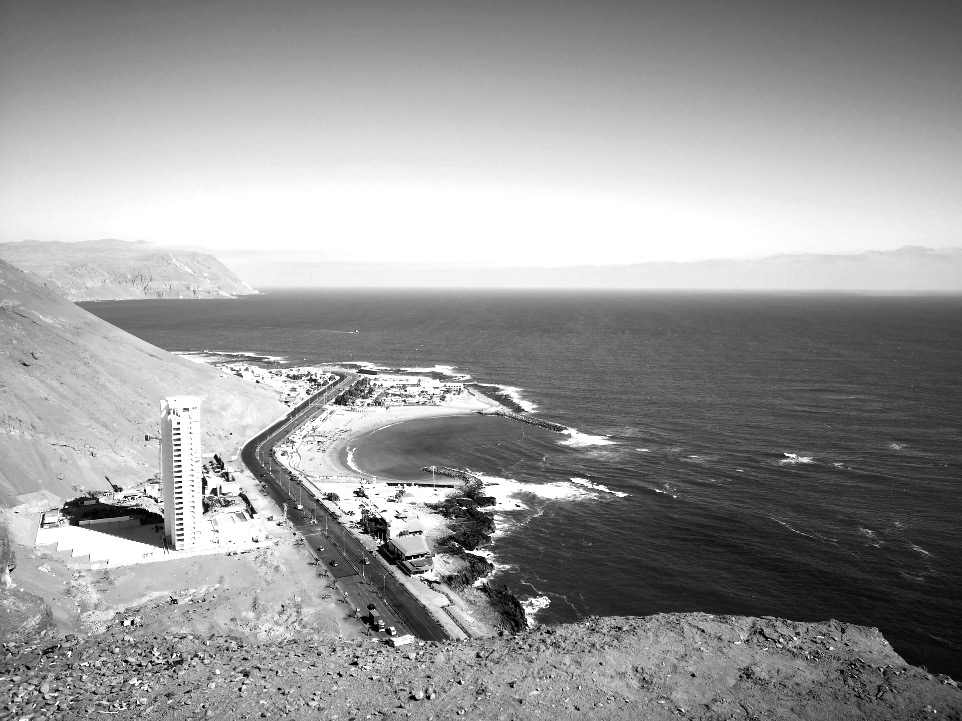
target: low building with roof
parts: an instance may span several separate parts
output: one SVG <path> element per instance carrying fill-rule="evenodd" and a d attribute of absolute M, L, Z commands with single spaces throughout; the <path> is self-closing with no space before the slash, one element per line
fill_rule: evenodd
<path fill-rule="evenodd" d="M 423 535 L 405 535 L 389 539 L 385 547 L 385 551 L 389 557 L 396 561 L 403 570 L 411 575 L 419 575 L 433 570 L 432 554 Z"/>

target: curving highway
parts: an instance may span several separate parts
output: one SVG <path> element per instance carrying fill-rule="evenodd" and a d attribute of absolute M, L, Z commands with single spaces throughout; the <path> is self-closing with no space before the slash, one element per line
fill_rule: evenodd
<path fill-rule="evenodd" d="M 254 437 L 241 450 L 241 460 L 253 475 L 263 483 L 267 493 L 281 509 L 286 506 L 286 516 L 302 536 L 319 564 L 324 564 L 336 579 L 346 601 L 365 615 L 369 604 L 374 604 L 384 617 L 387 626 L 394 626 L 399 634 L 410 633 L 423 640 L 440 641 L 448 638 L 447 633 L 412 594 L 388 570 L 386 561 L 376 552 L 367 548 L 332 516 L 328 510 L 281 465 L 274 461 L 271 455 L 273 448 L 298 427 L 321 413 L 326 405 L 359 377 L 354 374 L 338 374 L 342 377 L 332 385 L 298 405 L 286 416 Z"/>

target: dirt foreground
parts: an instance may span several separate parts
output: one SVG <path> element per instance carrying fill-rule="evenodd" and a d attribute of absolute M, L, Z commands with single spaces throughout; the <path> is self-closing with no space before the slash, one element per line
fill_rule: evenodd
<path fill-rule="evenodd" d="M 962 719 L 962 696 L 955 682 L 906 665 L 876 630 L 833 622 L 815 624 L 699 614 L 673 614 L 641 618 L 590 619 L 574 625 L 540 628 L 517 636 L 444 643 L 419 643 L 394 649 L 374 640 L 301 639 L 255 645 L 226 635 L 188 634 L 137 628 L 89 638 L 41 639 L 28 646 L 6 646 L 0 659 L 1 718 L 102 718 L 105 713 L 119 719 L 271 718 L 374 719 L 380 718 L 465 719 Z"/>
<path fill-rule="evenodd" d="M 16 567 L 11 576 L 12 588 L 23 596 L 21 618 L 15 618 L 9 598 L 0 603 L 0 640 L 24 642 L 48 626 L 55 625 L 60 633 L 99 634 L 125 627 L 123 622 L 136 623 L 142 632 L 157 633 L 227 634 L 253 642 L 304 637 L 319 638 L 362 638 L 368 632 L 363 624 L 350 616 L 350 609 L 323 566 L 317 566 L 299 538 L 285 527 L 275 527 L 262 548 L 233 555 L 213 554 L 144 565 L 123 566 L 108 570 L 77 570 L 66 567 L 62 559 L 30 547 L 28 539 L 37 517 L 21 506 L 18 514 L 7 510 L 0 517 L 8 527 L 16 556 Z M 44 616 L 40 611 L 45 605 L 51 610 Z"/>

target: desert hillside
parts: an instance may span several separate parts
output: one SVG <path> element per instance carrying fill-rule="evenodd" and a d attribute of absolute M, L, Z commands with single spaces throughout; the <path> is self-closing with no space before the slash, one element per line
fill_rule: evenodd
<path fill-rule="evenodd" d="M 62 499 L 78 496 L 77 488 L 109 489 L 108 482 L 123 486 L 146 479 L 158 470 L 158 442 L 145 440 L 145 434 L 158 435 L 160 398 L 171 395 L 195 395 L 202 398 L 204 447 L 212 452 L 233 453 L 241 443 L 286 410 L 272 393 L 207 367 L 178 358 L 108 324 L 31 280 L 27 274 L 0 260 L 0 428 L 0 506 L 12 506 L 33 498 L 29 494 L 44 490 Z"/>
<path fill-rule="evenodd" d="M 142 241 L 98 240 L 67 243 L 63 242 L 26 240 L 21 242 L 0 243 L 0 258 L 41 278 L 44 284 L 73 301 L 148 298 L 183 298 L 188 299 L 225 298 L 253 293 L 252 289 L 212 255 L 202 253 L 152 246 Z"/>

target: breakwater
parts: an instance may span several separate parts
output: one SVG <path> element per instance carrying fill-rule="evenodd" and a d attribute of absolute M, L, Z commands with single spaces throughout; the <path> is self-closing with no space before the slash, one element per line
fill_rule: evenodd
<path fill-rule="evenodd" d="M 568 427 L 524 414 L 502 410 L 495 410 L 497 411 L 486 412 L 485 415 L 493 415 L 500 416 L 543 428 L 550 431 L 558 433 L 563 433 L 569 430 Z"/>
<path fill-rule="evenodd" d="M 477 392 L 511 410 L 516 412 L 523 413 L 526 409 L 507 391 L 500 386 L 473 382 L 471 383 L 466 383 L 465 387 Z"/>
<path fill-rule="evenodd" d="M 474 473 L 466 470 L 443 466 L 430 465 L 432 466 L 421 467 L 423 471 L 447 477 L 455 478 L 464 481 L 476 481 L 480 480 L 480 474 Z"/>

